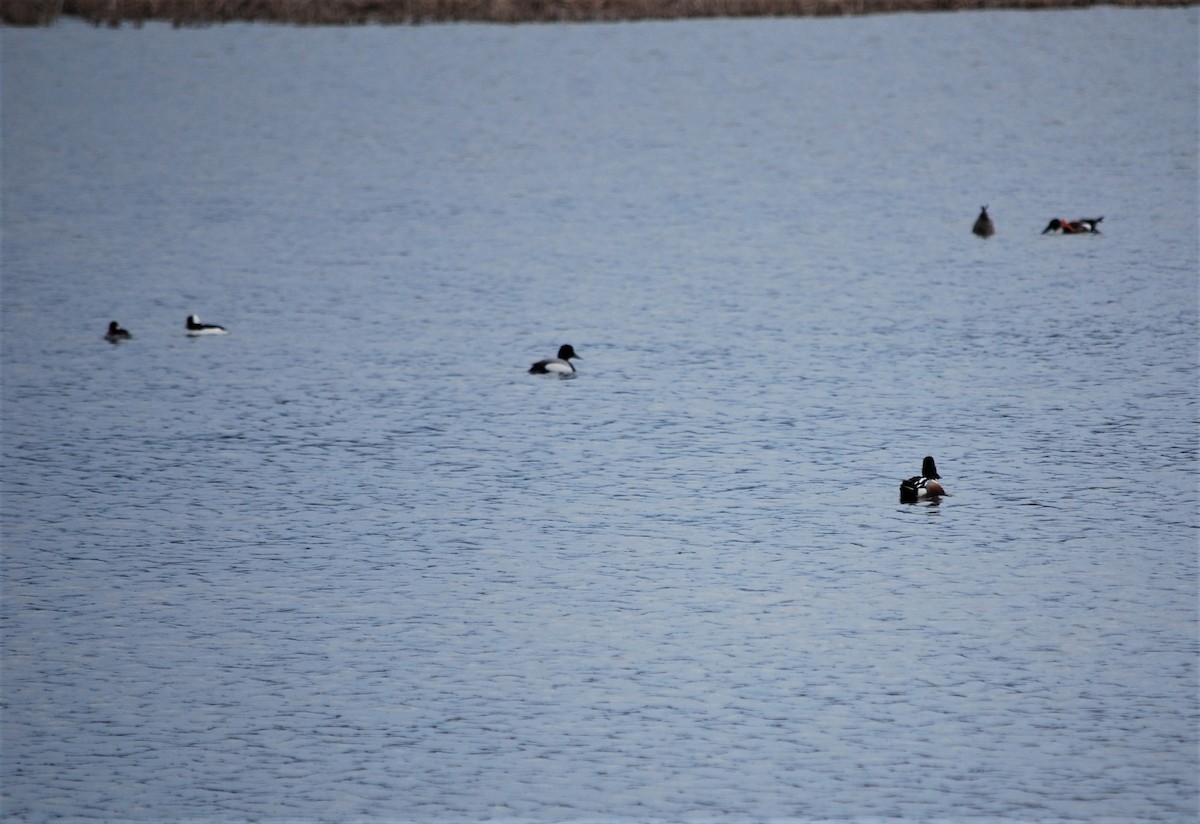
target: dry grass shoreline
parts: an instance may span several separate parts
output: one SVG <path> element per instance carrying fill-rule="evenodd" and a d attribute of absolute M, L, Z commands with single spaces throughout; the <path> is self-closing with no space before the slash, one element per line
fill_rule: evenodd
<path fill-rule="evenodd" d="M 527 22 L 598 22 L 688 18 L 833 16 L 904 12 L 992 9 L 1047 9 L 1080 8 L 1101 5 L 1129 7 L 1165 6 L 1176 7 L 1200 4 L 1198 0 L 947 0 L 0 0 L 0 20 L 9 25 L 48 25 L 62 16 L 77 17 L 97 25 L 139 24 L 146 21 L 168 21 L 175 25 L 206 25 L 230 22 L 271 22 L 304 25 L 405 24 L 460 22 L 522 23 Z"/>

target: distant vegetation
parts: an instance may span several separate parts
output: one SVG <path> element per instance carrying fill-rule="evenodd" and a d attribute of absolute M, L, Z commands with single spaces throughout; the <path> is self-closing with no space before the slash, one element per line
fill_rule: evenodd
<path fill-rule="evenodd" d="M 1096 5 L 1137 6 L 1196 6 L 1200 0 L 1031 0 L 0 0 L 0 18 L 10 25 L 46 25 L 63 16 L 78 17 L 97 25 L 138 24 L 148 20 L 168 21 L 176 25 L 203 25 L 239 21 L 257 21 L 309 25 L 363 24 L 413 24 L 467 21 L 503 23 L 619 21 L 686 18 L 831 16 L 895 12 L 988 9 L 1034 9 L 1087 7 Z"/>

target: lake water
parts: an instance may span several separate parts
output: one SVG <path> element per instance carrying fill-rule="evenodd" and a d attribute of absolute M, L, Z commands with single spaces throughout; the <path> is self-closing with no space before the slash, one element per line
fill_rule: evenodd
<path fill-rule="evenodd" d="M 1193 822 L 1198 814 L 1197 455 L 1200 446 L 1197 212 L 1198 11 L 1195 7 L 591 25 L 94 29 L 77 23 L 3 31 L 3 813 L 7 821 L 647 822 L 851 821 Z M 898 484 L 934 454 L 950 496 L 936 505 L 899 505 Z M 582 356 L 572 379 L 530 376 L 525 369 L 569 341 Z M 1100 236 L 1041 236 L 1049 219 L 1104 216 Z M 229 327 L 226 337 L 186 338 L 187 314 Z M 984 242 L 969 232 L 981 204 L 989 204 L 998 233 Z M 114 318 L 135 335 L 118 346 L 101 339 Z"/>

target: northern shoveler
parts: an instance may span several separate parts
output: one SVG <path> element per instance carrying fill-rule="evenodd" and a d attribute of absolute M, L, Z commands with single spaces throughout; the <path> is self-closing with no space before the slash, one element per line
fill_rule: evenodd
<path fill-rule="evenodd" d="M 1082 219 L 1075 221 L 1069 221 L 1056 218 L 1051 220 L 1042 233 L 1063 234 L 1099 233 L 1098 224 L 1102 221 L 1103 217 L 1093 219 Z"/>
<path fill-rule="evenodd" d="M 903 481 L 900 486 L 900 503 L 914 503 L 923 498 L 936 498 L 947 494 L 939 481 L 940 479 L 933 456 L 926 456 L 923 461 L 921 475 L 912 477 Z"/>

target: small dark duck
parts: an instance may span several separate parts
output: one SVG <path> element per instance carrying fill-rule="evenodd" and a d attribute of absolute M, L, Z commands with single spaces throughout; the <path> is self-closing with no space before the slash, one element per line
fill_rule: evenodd
<path fill-rule="evenodd" d="M 995 227 L 993 222 L 987 212 L 988 206 L 984 205 L 972 228 L 972 232 L 976 235 L 982 238 L 986 238 L 995 234 Z"/>
<path fill-rule="evenodd" d="M 926 456 L 923 461 L 921 475 L 912 477 L 903 481 L 900 486 L 900 503 L 913 503 L 926 498 L 935 499 L 947 494 L 939 481 L 940 479 L 933 456 Z"/>
<path fill-rule="evenodd" d="M 569 375 L 576 371 L 574 366 L 570 363 L 571 359 L 580 357 L 570 344 L 564 344 L 559 349 L 556 358 L 544 359 L 532 364 L 528 371 L 533 374 L 552 374 Z"/>
<path fill-rule="evenodd" d="M 117 343 L 124 340 L 128 340 L 132 338 L 131 332 L 121 327 L 116 320 L 110 322 L 106 333 L 104 337 L 108 341 L 112 343 Z"/>
<path fill-rule="evenodd" d="M 1103 217 L 1092 219 L 1082 219 L 1075 221 L 1062 220 L 1058 218 L 1052 219 L 1041 234 L 1072 234 L 1099 233 L 1098 224 L 1102 221 Z"/>

